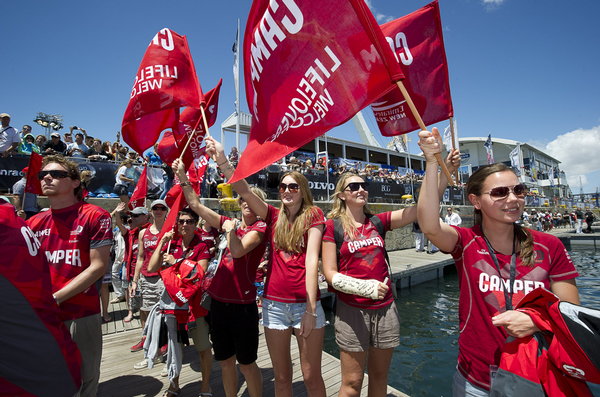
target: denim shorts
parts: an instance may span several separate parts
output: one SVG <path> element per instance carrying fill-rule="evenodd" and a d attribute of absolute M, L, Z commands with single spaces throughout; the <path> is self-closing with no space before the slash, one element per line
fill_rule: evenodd
<path fill-rule="evenodd" d="M 296 329 L 300 329 L 302 317 L 306 310 L 306 303 L 284 303 L 263 298 L 263 302 L 262 319 L 263 326 L 270 329 L 285 330 L 291 327 Z M 317 301 L 316 308 L 316 324 L 315 329 L 323 328 L 326 324 L 325 315 L 320 301 Z"/>

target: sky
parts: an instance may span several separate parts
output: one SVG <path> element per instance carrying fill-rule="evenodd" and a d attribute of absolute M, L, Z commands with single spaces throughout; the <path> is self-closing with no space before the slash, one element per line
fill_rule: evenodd
<path fill-rule="evenodd" d="M 600 10 L 600 1 L 517 0 L 439 0 L 452 97 L 459 137 L 495 137 L 515 140 L 536 146 L 561 161 L 573 193 L 579 193 L 581 179 L 584 192 L 595 192 L 600 183 L 600 25 L 597 20 Z M 23 0 L 3 2 L 2 25 L 3 60 L 0 69 L 2 80 L 0 111 L 12 115 L 11 125 L 20 130 L 23 124 L 32 124 L 37 112 L 62 115 L 66 129 L 72 125 L 85 128 L 91 136 L 112 142 L 121 125 L 135 76 L 147 46 L 158 31 L 166 27 L 187 37 L 201 85 L 206 93 L 223 77 L 217 122 L 209 131 L 220 140 L 220 124 L 234 112 L 235 92 L 232 68 L 233 48 L 239 18 L 243 34 L 251 4 L 249 0 L 159 2 L 154 0 L 85 2 L 63 0 L 56 2 Z M 427 0 L 367 0 L 368 4 L 379 23 L 384 23 L 410 13 L 427 4 Z M 328 132 L 330 136 L 361 141 L 353 123 L 349 122 Z M 379 133 L 371 111 L 367 108 L 363 113 L 371 130 L 383 147 L 390 140 Z M 419 153 L 417 134 L 413 131 L 410 152 Z M 224 145 L 227 150 L 236 143 L 234 134 L 227 134 Z M 242 83 L 240 98 L 242 111 L 248 110 Z M 42 127 L 34 125 L 33 134 L 43 133 Z M 448 121 L 434 125 L 443 130 Z"/>

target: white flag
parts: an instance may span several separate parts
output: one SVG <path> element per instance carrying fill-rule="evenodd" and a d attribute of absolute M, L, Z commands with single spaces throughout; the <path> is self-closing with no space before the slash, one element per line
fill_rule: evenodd
<path fill-rule="evenodd" d="M 487 164 L 493 164 L 494 162 L 492 143 L 491 132 L 488 137 L 488 138 L 483 145 L 486 150 L 487 154 Z"/>
<path fill-rule="evenodd" d="M 447 151 L 449 152 L 451 151 L 453 147 L 452 142 L 452 137 L 451 128 L 449 124 L 444 131 L 443 140 L 445 146 Z M 454 147 L 458 148 L 458 141 L 457 124 L 455 119 L 454 121 L 454 133 L 455 131 L 454 138 L 455 143 Z"/>
<path fill-rule="evenodd" d="M 521 176 L 520 165 L 520 147 L 518 144 L 511 152 L 509 156 L 511 161 L 511 165 L 515 171 L 517 176 Z"/>

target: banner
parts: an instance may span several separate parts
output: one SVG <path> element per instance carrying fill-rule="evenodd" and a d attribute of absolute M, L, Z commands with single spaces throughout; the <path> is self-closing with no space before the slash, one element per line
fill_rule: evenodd
<path fill-rule="evenodd" d="M 29 158 L 27 177 L 26 181 L 25 192 L 40 195 L 44 194 L 42 192 L 41 181 L 37 177 L 37 173 L 42 170 L 42 165 L 43 157 L 39 154 L 32 152 Z"/>
<path fill-rule="evenodd" d="M 129 202 L 129 209 L 132 210 L 138 207 L 146 207 L 146 200 L 148 185 L 147 170 L 147 166 L 144 166 L 143 170 L 137 183 L 134 190 Z"/>
<path fill-rule="evenodd" d="M 509 155 L 511 163 L 512 168 L 514 169 L 517 176 L 521 176 L 521 168 L 520 163 L 521 165 L 520 156 L 520 145 L 518 144 L 510 153 Z"/>
<path fill-rule="evenodd" d="M 426 126 L 453 117 L 453 107 L 450 93 L 448 68 L 444 45 L 438 1 L 437 0 L 414 12 L 383 25 L 381 28 L 406 77 L 403 82 Z M 409 108 L 400 90 L 393 90 L 370 105 L 382 135 L 389 136 L 404 134 L 420 128 Z"/>
<path fill-rule="evenodd" d="M 492 164 L 494 163 L 493 152 L 492 144 L 491 133 L 490 133 L 487 139 L 484 143 L 483 145 L 486 150 L 487 154 L 487 165 Z"/>
<path fill-rule="evenodd" d="M 250 11 L 245 33 L 243 52 L 247 103 L 253 118 L 249 142 L 231 182 L 244 178 L 262 169 L 334 127 L 347 121 L 360 110 L 397 86 L 393 83 L 404 78 L 392 52 L 375 20 L 363 0 L 332 0 L 325 2 L 314 0 L 287 1 L 281 4 L 267 0 L 255 0 Z"/>
<path fill-rule="evenodd" d="M 450 125 L 444 129 L 443 141 L 447 151 L 449 152 L 454 148 L 452 147 L 459 148 L 458 136 L 456 119 L 453 120 L 454 126 L 454 145 L 453 147 L 452 136 L 452 129 Z"/>
<path fill-rule="evenodd" d="M 537 181 L 538 180 L 537 173 L 536 161 L 534 152 L 531 152 L 530 165 L 531 179 L 532 177 L 533 181 Z"/>
<path fill-rule="evenodd" d="M 149 45 L 143 58 L 135 78 L 129 101 L 122 123 L 122 133 L 124 141 L 134 150 L 141 154 L 158 140 L 161 132 L 169 128 L 176 130 L 179 122 L 179 108 L 189 106 L 198 108 L 205 102 L 185 36 L 181 36 L 165 27 L 157 33 Z"/>

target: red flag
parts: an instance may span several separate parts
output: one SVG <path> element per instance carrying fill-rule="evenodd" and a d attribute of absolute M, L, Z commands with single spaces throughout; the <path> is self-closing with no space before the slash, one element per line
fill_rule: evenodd
<path fill-rule="evenodd" d="M 255 0 L 251 9 L 246 28 L 244 44 L 244 60 L 247 102 L 253 117 L 250 138 L 232 181 L 236 181 L 254 173 L 334 127 L 347 121 L 363 108 L 397 86 L 392 83 L 404 77 L 374 18 L 362 0 L 330 0 L 325 2 L 313 0 L 299 0 L 278 5 L 267 0 Z"/>
<path fill-rule="evenodd" d="M 410 14 L 385 24 L 381 28 L 402 67 L 406 77 L 404 84 L 421 116 L 425 124 L 432 124 L 453 117 L 453 109 L 450 92 L 447 61 L 445 53 L 438 1 L 437 0 Z M 382 135 L 389 136 L 404 134 L 420 128 L 416 120 L 410 111 L 400 90 L 393 90 L 375 102 L 371 106 Z"/>
<path fill-rule="evenodd" d="M 177 228 L 176 221 L 178 212 L 183 208 L 186 203 L 185 198 L 183 192 L 181 188 L 178 183 L 176 186 L 179 190 L 179 192 L 176 196 L 174 202 L 170 206 L 168 201 L 166 201 L 170 208 L 169 213 L 166 218 L 160 233 L 158 237 L 159 242 L 163 235 L 173 229 L 177 232 Z M 171 192 L 175 188 L 175 185 L 170 191 Z"/>
<path fill-rule="evenodd" d="M 133 193 L 131 197 L 129 203 L 129 207 L 131 211 L 137 207 L 145 207 L 146 203 L 147 189 L 148 182 L 147 175 L 147 165 L 145 165 L 143 170 L 136 185 Z"/>
<path fill-rule="evenodd" d="M 206 132 L 201 117 L 201 110 L 188 107 L 181 113 L 179 127 L 174 133 L 170 131 L 165 132 L 159 144 L 157 151 L 162 161 L 170 165 L 174 160 L 180 156 L 188 140 L 197 124 L 198 127 L 184 157 L 184 164 L 189 167 L 194 159 L 199 158 L 204 155 L 203 149 L 201 149 Z M 221 79 L 215 88 L 207 92 L 205 96 L 207 103 L 205 113 L 208 120 L 208 126 L 211 127 L 216 122 L 218 106 L 218 101 L 222 79 Z"/>
<path fill-rule="evenodd" d="M 204 148 L 202 149 L 203 155 L 199 160 L 194 160 L 186 173 L 188 179 L 191 183 L 194 190 L 199 197 L 201 194 L 201 185 L 208 160 L 208 155 L 204 154 Z M 172 186 L 165 198 L 167 205 L 171 208 L 177 197 L 182 190 L 178 177 L 175 175 Z M 197 176 L 201 173 L 202 177 Z M 184 198 L 185 206 L 187 203 Z"/>
<path fill-rule="evenodd" d="M 39 195 L 43 194 L 41 185 L 41 181 L 37 177 L 37 173 L 42 170 L 42 165 L 43 157 L 39 154 L 32 151 L 29 161 L 28 166 L 27 176 L 26 183 L 25 192 Z"/>
<path fill-rule="evenodd" d="M 166 28 L 156 34 L 148 47 L 136 75 L 128 106 L 125 112 L 122 124 L 122 132 L 124 141 L 138 153 L 142 153 L 157 141 L 162 131 L 168 128 L 176 129 L 178 125 L 179 108 L 187 106 L 198 108 L 205 102 L 185 36 L 181 36 Z"/>

